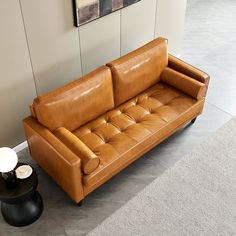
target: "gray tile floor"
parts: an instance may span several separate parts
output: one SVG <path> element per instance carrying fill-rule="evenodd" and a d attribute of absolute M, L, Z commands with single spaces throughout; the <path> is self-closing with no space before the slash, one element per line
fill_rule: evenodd
<path fill-rule="evenodd" d="M 236 112 L 236 23 L 236 2 L 232 0 L 223 1 L 219 0 L 212 0 L 208 1 L 200 0 L 189 0 L 187 9 L 186 22 L 181 55 L 183 59 L 207 72 L 211 75 L 211 80 L 207 100 L 203 114 L 199 117 L 194 125 L 188 125 L 180 130 L 167 140 L 141 158 L 87 197 L 83 206 L 79 208 L 73 204 L 63 191 L 45 174 L 43 170 L 38 168 L 30 158 L 27 149 L 23 150 L 19 155 L 21 160 L 27 161 L 35 167 L 39 177 L 39 190 L 44 199 L 45 207 L 44 213 L 38 221 L 30 226 L 22 228 L 15 228 L 6 224 L 0 215 L 0 235 L 84 235 L 92 229 L 133 197 L 168 168 L 172 166 L 187 153 L 230 119 Z"/>

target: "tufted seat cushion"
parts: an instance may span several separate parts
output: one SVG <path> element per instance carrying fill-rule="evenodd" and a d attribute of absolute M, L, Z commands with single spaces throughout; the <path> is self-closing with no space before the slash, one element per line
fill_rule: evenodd
<path fill-rule="evenodd" d="M 100 165 L 95 171 L 90 174 L 83 177 L 85 187 L 93 187 L 90 185 L 96 185 L 97 181 L 106 177 L 107 174 L 112 172 L 110 168 L 117 168 L 121 162 L 130 161 L 128 160 L 122 160 L 122 155 L 125 158 L 131 158 L 124 155 L 128 152 L 134 152 L 139 151 L 144 148 L 142 142 L 142 140 L 148 141 L 148 137 L 152 137 L 158 131 L 158 135 L 162 135 L 161 129 L 166 127 L 183 114 L 198 101 L 166 84 L 160 82 L 149 89 L 113 110 L 106 113 L 95 120 L 85 125 L 74 131 L 74 134 L 82 140 L 100 159 Z"/>

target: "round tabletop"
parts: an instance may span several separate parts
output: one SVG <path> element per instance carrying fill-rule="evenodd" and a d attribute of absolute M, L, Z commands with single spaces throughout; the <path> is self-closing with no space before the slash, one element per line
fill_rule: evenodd
<path fill-rule="evenodd" d="M 3 202 L 10 204 L 17 204 L 31 197 L 34 193 L 36 189 L 38 184 L 38 180 L 37 175 L 35 171 L 31 165 L 33 172 L 28 178 L 24 179 L 17 179 L 17 184 L 15 188 L 7 188 L 4 181 L 4 180 L 0 173 L 0 200 Z M 27 165 L 24 163 L 18 163 L 16 167 L 17 168 L 22 165 Z"/>

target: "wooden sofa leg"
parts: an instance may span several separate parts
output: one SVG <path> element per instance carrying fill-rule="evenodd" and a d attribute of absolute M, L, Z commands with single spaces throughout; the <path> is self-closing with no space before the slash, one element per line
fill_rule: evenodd
<path fill-rule="evenodd" d="M 77 206 L 81 207 L 83 203 L 83 200 L 81 200 L 78 204 L 77 202 Z"/>
<path fill-rule="evenodd" d="M 191 120 L 191 123 L 194 124 L 197 118 L 196 116 L 195 118 Z"/>

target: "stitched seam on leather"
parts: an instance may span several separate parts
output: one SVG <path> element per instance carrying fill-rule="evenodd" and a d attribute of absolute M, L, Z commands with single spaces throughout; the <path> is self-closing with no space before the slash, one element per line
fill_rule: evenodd
<path fill-rule="evenodd" d="M 80 135 L 79 139 L 80 138 L 81 138 L 90 133 L 94 133 L 95 135 L 95 132 L 94 132 L 97 128 L 103 124 L 105 123 L 99 124 L 98 125 L 94 127 L 90 127 L 89 129 L 88 124 L 89 126 L 91 122 L 94 122 L 92 121 L 89 122 L 83 125 L 71 133 L 75 133 L 78 129 L 79 130 L 84 127 L 88 129 L 89 130 L 92 132 L 87 132 L 83 135 Z M 101 115 L 101 116 L 105 116 L 103 115 L 105 114 Z M 101 117 L 97 117 L 97 119 L 99 118 Z M 90 130 L 94 130 L 92 131 Z"/>
<path fill-rule="evenodd" d="M 134 121 L 134 118 L 129 115 L 129 114 L 124 112 L 123 114 L 127 116 L 127 118 L 132 119 L 130 120 Z"/>
<path fill-rule="evenodd" d="M 94 131 L 96 132 L 91 132 L 93 133 L 99 137 L 106 143 L 110 140 L 108 139 L 110 139 L 116 135 L 116 134 L 109 138 L 107 139 L 109 140 L 105 140 L 104 137 L 100 137 L 102 136 L 98 133 L 100 132 L 98 132 Z M 120 131 L 120 129 L 115 126 L 115 125 L 110 122 L 108 123 L 111 125 L 117 129 L 118 129 L 119 133 Z M 99 127 L 98 125 L 97 127 Z"/>
<path fill-rule="evenodd" d="M 110 124 L 119 130 L 119 133 L 116 134 L 110 137 L 106 140 L 105 140 L 102 138 L 100 136 L 98 133 L 93 133 L 95 134 L 99 137 L 105 142 L 105 144 L 109 143 L 111 139 L 115 137 L 117 135 L 121 133 L 123 133 L 128 137 L 134 141 L 136 142 L 138 141 L 134 139 L 126 134 L 125 133 L 124 131 L 120 131 L 120 129 L 115 126 L 115 125 L 110 122 L 108 123 Z M 119 154 L 121 153 L 119 151 L 115 149 L 115 147 L 111 145 Z M 129 128 L 129 127 L 133 125 L 133 124 L 130 125 L 125 128 L 125 130 Z M 100 145 L 96 146 L 97 147 L 102 145 L 104 144 L 98 144 Z"/>
<path fill-rule="evenodd" d="M 97 134 L 95 130 L 95 132 L 91 132 L 100 138 L 104 143 L 107 142 L 103 139 L 104 138 L 100 136 L 98 132 Z M 102 145 L 101 143 L 100 145 Z"/>
<path fill-rule="evenodd" d="M 110 124 L 114 127 L 120 132 L 120 128 L 116 126 L 111 122 L 109 120 L 109 124 Z M 116 134 L 112 136 L 113 138 Z"/>
<path fill-rule="evenodd" d="M 134 118 L 130 115 L 128 113 L 124 113 L 131 118 L 133 120 L 134 120 L 135 124 L 136 123 L 138 122 L 135 120 L 135 118 Z M 137 106 L 139 106 L 143 108 L 145 111 L 150 112 L 148 111 L 144 108 L 138 104 L 134 105 Z M 140 119 L 141 119 L 147 115 L 146 113 L 144 116 L 140 117 Z"/>
<path fill-rule="evenodd" d="M 163 105 L 166 105 L 173 101 L 173 100 L 183 97 L 183 95 L 179 95 L 175 97 L 170 100 L 166 103 Z M 185 96 L 192 99 L 189 95 L 187 95 Z M 195 98 L 195 100 L 196 100 L 196 99 Z"/>
<path fill-rule="evenodd" d="M 162 120 L 162 121 L 167 122 L 169 121 L 167 121 L 161 117 L 158 113 L 153 114 Z"/>
<path fill-rule="evenodd" d="M 135 124 L 136 124 L 133 120 L 132 118 L 131 120 L 132 124 L 130 124 L 127 126 L 122 130 L 120 130 L 122 129 L 118 127 L 117 129 L 119 129 L 119 131 L 125 133 L 123 132 L 131 126 Z M 122 114 L 124 115 L 128 118 L 130 118 L 127 114 L 123 113 Z M 116 127 L 115 125 L 111 123 L 112 125 Z M 115 136 L 114 134 L 111 138 Z M 115 116 L 116 117 L 119 115 Z"/>
<path fill-rule="evenodd" d="M 163 118 L 159 115 L 158 114 L 156 115 L 156 111 L 154 114 L 154 115 L 158 116 L 159 118 L 160 116 L 160 119 L 166 122 L 166 120 L 162 119 Z M 163 104 L 156 109 L 158 109 L 166 105 L 164 104 Z M 150 112 L 150 110 L 147 110 L 147 109 L 143 107 L 143 109 L 144 109 L 148 112 Z M 151 114 L 146 114 L 146 115 L 141 118 L 144 118 L 148 115 L 149 115 Z M 140 106 L 141 106 L 141 105 L 140 104 Z"/>
<path fill-rule="evenodd" d="M 127 113 L 121 113 L 129 119 L 130 117 L 130 115 L 129 117 Z M 120 128 L 113 124 L 114 123 L 108 122 L 111 124 L 119 130 L 120 130 Z M 125 127 L 127 128 L 128 127 L 134 123 L 136 123 L 132 121 L 134 120 L 131 118 L 131 122 L 133 122 L 133 123 Z M 119 114 L 115 116 L 113 117 L 117 117 L 121 115 Z M 112 119 L 112 118 L 111 117 L 111 119 Z"/>
<path fill-rule="evenodd" d="M 114 148 L 115 150 L 118 154 L 123 155 L 123 153 L 122 152 L 118 152 L 120 151 L 116 149 L 115 146 L 114 146 L 109 143 L 106 143 L 109 144 L 111 147 L 112 145 L 113 150 Z M 126 132 L 121 132 L 129 138 L 133 140 L 136 144 L 135 145 L 139 142 L 126 134 L 124 133 Z M 114 135 L 110 138 L 111 139 L 117 135 L 118 134 Z M 107 141 L 109 142 L 109 140 Z"/>
<path fill-rule="evenodd" d="M 141 107 L 149 113 L 152 111 L 146 109 L 144 106 L 140 105 L 139 106 Z M 163 104 L 158 107 L 157 108 L 157 109 L 164 106 L 164 104 L 162 103 L 160 104 Z M 148 115 L 147 113 L 145 116 Z"/>
<path fill-rule="evenodd" d="M 134 117 L 133 117 L 128 113 L 123 113 L 126 115 L 132 120 L 134 120 L 135 124 L 136 122 L 136 121 Z M 142 107 L 146 112 L 147 110 L 138 104 L 137 104 L 133 106 L 138 106 Z M 140 118 L 141 119 L 145 116 L 146 116 L 146 114 Z M 131 105 L 131 107 L 132 107 L 132 106 Z M 129 108 L 130 108 L 130 107 L 129 106 Z"/>
<path fill-rule="evenodd" d="M 161 103 L 162 105 L 158 107 L 155 113 L 153 114 L 156 114 L 159 118 L 165 122 L 169 122 L 165 120 L 159 115 L 158 114 L 158 109 L 159 109 L 164 106 L 165 106 L 169 103 L 175 99 L 180 98 L 178 97 L 182 97 L 182 95 L 177 95 L 179 96 L 174 97 L 170 100 L 167 102 L 163 104 L 164 103 Z M 138 105 L 148 112 L 151 112 L 148 110 L 144 107 L 139 104 Z M 159 101 L 157 102 L 161 102 L 159 100 L 153 97 L 153 99 Z M 148 115 L 147 113 L 146 115 L 144 115 L 141 119 Z"/>
<path fill-rule="evenodd" d="M 159 115 L 157 114 L 159 113 L 155 113 L 153 114 L 162 120 L 162 121 L 167 122 L 169 122 L 165 120 Z M 151 114 L 146 114 L 146 115 L 141 118 L 144 118 L 149 115 Z M 152 130 L 147 128 L 145 128 L 150 131 Z M 161 107 L 163 107 L 162 105 Z M 144 109 L 145 109 L 145 108 L 144 107 Z M 142 121 L 141 122 L 142 124 Z"/>

